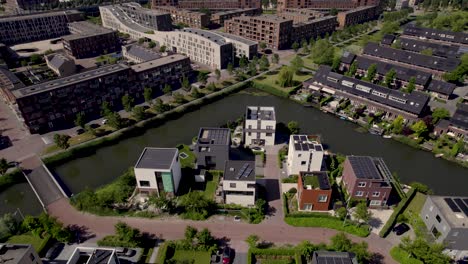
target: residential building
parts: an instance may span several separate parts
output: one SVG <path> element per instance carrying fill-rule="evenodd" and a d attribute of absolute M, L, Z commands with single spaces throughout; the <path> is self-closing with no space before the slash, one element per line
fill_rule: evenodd
<path fill-rule="evenodd" d="M 227 20 L 243 15 L 250 16 L 256 15 L 260 15 L 262 13 L 262 9 L 260 8 L 247 8 L 245 9 L 239 9 L 229 10 L 218 12 L 211 14 L 211 23 L 221 26 L 224 26 L 224 22 Z"/>
<path fill-rule="evenodd" d="M 146 147 L 143 151 L 135 165 L 134 170 L 137 183 L 137 188 L 140 193 L 149 194 L 155 193 L 159 196 L 165 194 L 173 196 L 177 194 L 178 187 L 182 176 L 181 171 L 181 167 L 179 159 L 179 152 L 177 148 L 154 148 Z"/>
<path fill-rule="evenodd" d="M 302 172 L 299 173 L 298 180 L 297 196 L 298 202 L 298 211 L 329 211 L 330 205 L 332 198 L 332 189 L 329 180 L 327 172 L 326 171 Z"/>
<path fill-rule="evenodd" d="M 354 253 L 344 252 L 322 251 L 315 251 L 312 256 L 312 260 L 311 264 L 332 264 L 330 263 L 339 264 L 357 264 L 359 263 Z"/>
<path fill-rule="evenodd" d="M 440 98 L 446 100 L 452 95 L 456 87 L 456 85 L 455 84 L 442 81 L 434 79 L 433 78 L 427 87 L 427 91 L 429 91 L 430 92 L 432 96 Z"/>
<path fill-rule="evenodd" d="M 431 50 L 433 56 L 448 58 L 460 58 L 463 54 L 468 52 L 468 47 L 464 47 L 453 44 L 446 44 L 430 42 L 423 40 L 416 39 L 404 37 L 399 38 L 401 45 L 401 49 L 410 51 L 420 53 L 425 50 Z"/>
<path fill-rule="evenodd" d="M 173 27 L 172 26 L 172 22 L 170 12 L 164 11 L 153 10 L 144 8 L 139 4 L 135 2 L 130 2 L 128 3 L 123 3 L 117 6 L 119 9 L 126 14 L 129 19 L 135 23 L 142 25 L 156 31 L 171 31 Z"/>
<path fill-rule="evenodd" d="M 253 57 L 257 55 L 258 51 L 258 42 L 234 35 L 222 32 L 214 32 L 217 34 L 225 38 L 226 42 L 231 43 L 233 48 L 233 57 L 235 57 L 240 58 L 244 56 L 250 60 L 254 58 Z"/>
<path fill-rule="evenodd" d="M 450 120 L 440 120 L 437 124 L 434 129 L 436 134 L 442 134 L 447 133 L 447 135 L 460 139 L 464 139 L 465 142 L 468 142 L 468 104 L 462 102 L 457 108 Z"/>
<path fill-rule="evenodd" d="M 247 206 L 251 207 L 255 206 L 256 187 L 255 161 L 237 160 L 228 160 L 225 164 L 223 178 L 223 191 L 224 199 L 226 204 L 237 204 L 243 206 Z"/>
<path fill-rule="evenodd" d="M 293 8 L 304 9 L 319 10 L 328 11 L 331 9 L 346 10 L 356 8 L 360 6 L 378 6 L 380 1 L 378 0 L 279 0 L 277 4 L 277 11 L 280 12 L 285 9 Z"/>
<path fill-rule="evenodd" d="M 119 264 L 119 260 L 115 249 L 109 248 L 104 248 L 82 247 L 76 247 L 73 252 L 66 264 Z"/>
<path fill-rule="evenodd" d="M 226 162 L 229 158 L 231 141 L 231 133 L 230 129 L 226 128 L 213 128 L 203 127 L 200 128 L 196 143 L 194 152 L 197 158 L 197 167 L 206 169 L 210 169 L 223 170 Z"/>
<path fill-rule="evenodd" d="M 258 145 L 263 146 L 270 146 L 275 144 L 276 118 L 275 111 L 275 107 L 252 106 L 248 106 L 246 110 L 244 130 L 244 144 L 248 146 L 254 146 Z"/>
<path fill-rule="evenodd" d="M 468 197 L 443 196 L 427 195 L 426 200 L 420 214 L 427 228 L 433 236 L 437 243 L 443 243 L 446 247 L 446 251 L 455 259 L 461 259 L 465 256 L 468 257 Z"/>
<path fill-rule="evenodd" d="M 45 55 L 45 58 L 47 66 L 56 74 L 60 77 L 64 77 L 69 76 L 75 73 L 76 71 L 76 66 L 74 60 L 64 55 L 58 53 L 54 53 L 56 54 Z"/>
<path fill-rule="evenodd" d="M 323 147 L 316 137 L 304 135 L 291 135 L 289 141 L 288 153 L 287 162 L 287 173 L 290 175 L 298 175 L 301 171 L 304 172 L 321 171 L 324 153 Z"/>
<path fill-rule="evenodd" d="M 296 42 L 299 43 L 303 40 L 308 40 L 312 38 L 316 39 L 317 38 L 333 32 L 338 24 L 335 16 L 326 16 L 318 18 L 305 22 L 297 23 L 293 24 L 291 36 L 291 41 L 292 43 Z"/>
<path fill-rule="evenodd" d="M 385 34 L 382 39 L 380 44 L 383 45 L 387 46 L 391 46 L 394 42 L 396 40 L 396 36 L 392 34 Z"/>
<path fill-rule="evenodd" d="M 23 14 L 51 9 L 59 4 L 60 0 L 3 0 L 2 5 L 5 9 L 5 13 L 15 15 Z"/>
<path fill-rule="evenodd" d="M 140 46 L 136 44 L 128 44 L 130 45 L 122 46 L 122 56 L 132 62 L 137 63 L 142 63 L 144 62 L 161 58 L 161 54 L 150 49 Z"/>
<path fill-rule="evenodd" d="M 0 67 L 0 95 L 3 99 L 4 101 L 8 102 L 15 101 L 15 96 L 11 93 L 15 90 L 20 89 L 25 87 L 25 84 L 12 72 L 7 69 L 3 68 Z"/>
<path fill-rule="evenodd" d="M 42 264 L 42 261 L 34 249 L 30 244 L 0 244 L 0 262 L 8 264 Z"/>
<path fill-rule="evenodd" d="M 370 42 L 364 47 L 363 54 L 364 56 L 369 57 L 379 58 L 384 61 L 394 64 L 411 67 L 417 69 L 428 72 L 432 74 L 440 76 L 444 73 L 453 71 L 460 63 L 460 59 L 450 59 L 438 57 L 431 56 L 420 54 L 398 49 L 394 49 L 389 47 L 384 46 L 380 46 L 376 43 Z"/>
<path fill-rule="evenodd" d="M 373 113 L 380 111 L 384 112 L 387 119 L 392 119 L 400 115 L 409 120 L 416 121 L 427 112 L 427 105 L 429 101 L 429 96 L 418 91 L 414 91 L 408 94 L 371 83 L 356 79 L 332 72 L 330 67 L 326 66 L 320 66 L 313 78 L 305 82 L 304 87 L 330 94 L 335 96 L 349 99 L 353 105 L 359 105 L 363 104 L 367 106 L 367 110 Z"/>
<path fill-rule="evenodd" d="M 152 9 L 163 12 L 169 12 L 173 23 L 176 24 L 187 25 L 185 26 L 196 28 L 206 28 L 210 26 L 210 17 L 208 14 L 201 12 L 191 10 L 183 9 L 171 6 L 152 6 Z"/>
<path fill-rule="evenodd" d="M 386 206 L 392 190 L 391 179 L 392 181 L 392 176 L 388 168 L 382 158 L 371 157 L 367 156 L 347 156 L 344 164 L 342 181 L 346 190 L 350 198 L 358 200 L 364 200 L 370 207 L 379 206 Z"/>
<path fill-rule="evenodd" d="M 284 17 L 282 18 L 293 20 L 293 23 L 300 23 L 305 22 L 319 18 L 325 16 L 324 12 L 320 12 L 313 10 L 303 9 L 287 8 L 276 14 L 279 16 Z"/>
<path fill-rule="evenodd" d="M 72 56 L 77 59 L 87 58 L 120 51 L 120 42 L 116 31 L 111 30 L 86 21 L 69 23 L 69 28 L 72 35 L 69 35 L 62 37 L 63 46 L 67 55 Z"/>
<path fill-rule="evenodd" d="M 452 32 L 452 31 L 427 28 L 417 26 L 411 23 L 407 25 L 404 29 L 403 34 L 405 36 L 416 38 L 424 40 L 428 40 L 430 42 L 436 42 L 450 44 L 454 43 L 455 44 L 464 46 L 468 46 L 468 33 L 460 32 Z"/>
<path fill-rule="evenodd" d="M 362 6 L 357 8 L 341 12 L 339 12 L 337 16 L 337 20 L 339 25 L 339 28 L 342 29 L 348 26 L 359 24 L 373 20 L 379 15 L 379 7 L 377 6 Z"/>
<path fill-rule="evenodd" d="M 174 6 L 183 9 L 216 9 L 223 10 L 228 9 L 251 8 L 260 8 L 261 6 L 260 0 L 225 0 L 221 1 L 211 0 L 152 0 L 151 6 Z"/>
<path fill-rule="evenodd" d="M 81 12 L 74 10 L 69 10 L 65 11 L 60 11 L 44 13 L 39 13 L 27 15 L 7 17 L 0 18 L 0 42 L 8 45 L 43 40 L 60 37 L 69 34 L 68 22 L 69 23 L 82 20 L 83 16 Z"/>

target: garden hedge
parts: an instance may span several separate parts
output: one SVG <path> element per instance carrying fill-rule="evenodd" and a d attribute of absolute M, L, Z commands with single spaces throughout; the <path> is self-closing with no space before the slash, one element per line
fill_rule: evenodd
<path fill-rule="evenodd" d="M 416 194 L 417 192 L 413 187 L 407 194 L 406 198 L 401 200 L 397 207 L 394 210 L 392 214 L 382 229 L 379 233 L 379 236 L 384 238 L 385 237 L 390 233 L 393 227 L 396 223 L 398 216 L 404 211 Z"/>
<path fill-rule="evenodd" d="M 0 174 L 0 191 L 6 189 L 15 184 L 23 182 L 26 182 L 26 179 L 23 174 L 19 169 L 15 169 L 12 171 L 2 176 Z"/>

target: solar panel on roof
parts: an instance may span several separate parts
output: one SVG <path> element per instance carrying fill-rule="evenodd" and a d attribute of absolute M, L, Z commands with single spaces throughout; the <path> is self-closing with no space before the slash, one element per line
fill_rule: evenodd
<path fill-rule="evenodd" d="M 254 169 L 251 168 L 249 168 L 244 172 L 243 177 L 248 177 L 252 171 Z"/>
<path fill-rule="evenodd" d="M 303 141 L 307 141 L 307 137 L 305 136 L 300 136 L 300 140 Z"/>
<path fill-rule="evenodd" d="M 468 208 L 466 204 L 465 206 L 465 203 L 459 198 L 455 198 L 457 199 L 453 199 L 456 204 L 457 204 L 467 217 L 468 217 Z"/>
<path fill-rule="evenodd" d="M 293 137 L 294 140 L 299 140 L 299 136 L 295 135 Z"/>
<path fill-rule="evenodd" d="M 453 212 L 461 212 L 461 211 L 451 198 L 444 198 L 445 201 L 450 208 Z"/>

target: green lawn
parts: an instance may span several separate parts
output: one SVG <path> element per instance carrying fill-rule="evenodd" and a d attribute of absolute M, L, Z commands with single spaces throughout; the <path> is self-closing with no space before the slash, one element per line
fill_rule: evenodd
<path fill-rule="evenodd" d="M 196 158 L 194 154 L 189 148 L 189 146 L 184 144 L 185 145 L 178 146 L 179 152 L 179 157 L 182 169 L 183 168 L 194 168 L 194 166 Z M 184 153 L 189 156 L 185 157 L 187 158 L 182 158 L 181 159 L 180 154 Z"/>
<path fill-rule="evenodd" d="M 209 252 L 201 251 L 190 251 L 176 250 L 172 259 L 173 260 L 183 261 L 184 260 L 194 260 L 194 264 L 206 264 L 211 262 L 211 256 Z"/>
<path fill-rule="evenodd" d="M 37 252 L 41 252 L 44 247 L 47 243 L 49 239 L 47 238 L 42 239 L 37 236 L 27 233 L 29 234 L 16 235 L 9 238 L 7 242 L 9 243 L 16 244 L 31 244 L 36 251 Z"/>
<path fill-rule="evenodd" d="M 419 192 L 417 192 L 415 196 L 412 200 L 408 206 L 406 210 L 409 211 L 414 212 L 418 214 L 420 213 L 424 204 L 427 196 Z"/>
<path fill-rule="evenodd" d="M 205 198 L 209 199 L 213 199 L 214 197 L 215 192 L 219 181 L 219 177 L 220 177 L 218 173 L 210 172 L 208 172 L 212 175 L 212 179 L 207 181 L 206 186 L 204 193 Z"/>
<path fill-rule="evenodd" d="M 419 260 L 409 257 L 407 252 L 401 249 L 400 247 L 396 246 L 390 250 L 390 254 L 394 260 L 400 263 L 405 264 L 421 264 L 424 263 Z"/>
<path fill-rule="evenodd" d="M 294 85 L 290 87 L 282 87 L 277 84 L 279 70 L 273 74 L 272 73 L 266 74 L 254 80 L 254 84 L 257 84 L 257 88 L 261 89 L 278 96 L 287 97 L 292 90 L 299 85 L 304 81 L 311 78 L 313 76 L 310 74 L 299 74 L 301 75 L 294 74 L 293 81 L 294 79 Z"/>
<path fill-rule="evenodd" d="M 330 216 L 325 216 L 327 215 L 320 216 L 311 212 L 310 216 L 304 217 L 285 217 L 284 219 L 286 223 L 292 226 L 301 227 L 322 227 L 337 230 L 356 235 L 362 237 L 367 237 L 370 233 L 368 229 L 368 226 L 364 225 L 358 226 L 354 224 L 348 223 L 343 226 L 343 221 L 337 218 Z"/>

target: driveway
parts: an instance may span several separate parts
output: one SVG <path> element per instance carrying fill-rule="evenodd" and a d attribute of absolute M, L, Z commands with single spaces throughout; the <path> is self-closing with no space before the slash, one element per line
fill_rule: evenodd
<path fill-rule="evenodd" d="M 369 209 L 372 214 L 372 216 L 369 222 L 369 223 L 372 228 L 372 233 L 374 233 L 379 236 L 379 233 L 392 214 L 393 213 L 393 209 Z"/>

